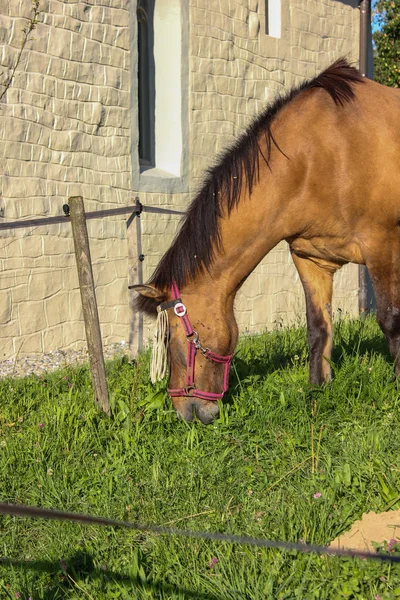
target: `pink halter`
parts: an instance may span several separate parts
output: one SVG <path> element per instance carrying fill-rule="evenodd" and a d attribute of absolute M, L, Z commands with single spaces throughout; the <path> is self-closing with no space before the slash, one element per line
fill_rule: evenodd
<path fill-rule="evenodd" d="M 197 333 L 192 327 L 188 317 L 185 305 L 181 302 L 179 290 L 175 282 L 171 286 L 172 301 L 161 304 L 158 308 L 159 312 L 173 307 L 175 313 L 180 319 L 185 332 L 188 344 L 187 349 L 187 358 L 185 387 L 174 389 L 168 389 L 168 392 L 171 397 L 191 396 L 210 401 L 216 401 L 222 398 L 228 387 L 229 375 L 230 367 L 233 355 L 225 356 L 219 355 L 213 352 L 208 348 L 203 348 L 201 344 Z M 223 391 L 220 393 L 207 392 L 199 390 L 195 387 L 194 380 L 195 357 L 198 349 L 206 359 L 216 363 L 224 364 L 224 374 Z"/>

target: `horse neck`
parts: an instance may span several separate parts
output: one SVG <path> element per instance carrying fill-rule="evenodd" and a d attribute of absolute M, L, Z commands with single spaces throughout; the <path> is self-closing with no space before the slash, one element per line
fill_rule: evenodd
<path fill-rule="evenodd" d="M 219 302 L 223 310 L 232 304 L 235 296 L 244 281 L 269 251 L 286 236 L 285 226 L 282 212 L 285 190 L 271 184 L 275 178 L 265 168 L 249 197 L 248 191 L 244 191 L 237 205 L 229 214 L 225 214 L 220 223 L 220 249 L 215 249 L 213 262 L 208 271 L 197 276 L 190 286 L 202 290 Z"/>

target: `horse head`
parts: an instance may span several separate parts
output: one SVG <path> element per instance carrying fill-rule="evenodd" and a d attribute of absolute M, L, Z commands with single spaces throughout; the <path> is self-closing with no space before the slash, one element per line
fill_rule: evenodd
<path fill-rule="evenodd" d="M 153 350 L 153 361 L 164 354 L 169 369 L 169 382 L 168 391 L 178 415 L 187 421 L 192 421 L 194 414 L 205 424 L 211 423 L 219 414 L 218 400 L 221 400 L 228 387 L 229 372 L 233 351 L 237 341 L 237 327 L 233 315 L 233 311 L 216 300 L 203 294 L 192 291 L 183 294 L 183 299 L 175 283 L 167 292 L 162 292 L 151 284 L 131 286 L 140 296 L 137 304 L 148 314 L 168 314 L 168 327 L 160 334 L 159 328 L 155 344 L 163 344 L 166 352 L 161 354 L 155 346 Z M 160 328 L 160 318 L 156 320 Z"/>

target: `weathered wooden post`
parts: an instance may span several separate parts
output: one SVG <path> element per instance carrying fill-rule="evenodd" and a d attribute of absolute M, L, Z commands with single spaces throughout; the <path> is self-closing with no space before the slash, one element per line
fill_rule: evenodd
<path fill-rule="evenodd" d="M 82 196 L 69 197 L 68 203 L 70 210 L 70 214 L 79 282 L 83 312 L 86 334 L 90 367 L 95 399 L 96 403 L 107 415 L 111 415 L 107 385 L 100 327 L 91 260 L 89 242 Z"/>

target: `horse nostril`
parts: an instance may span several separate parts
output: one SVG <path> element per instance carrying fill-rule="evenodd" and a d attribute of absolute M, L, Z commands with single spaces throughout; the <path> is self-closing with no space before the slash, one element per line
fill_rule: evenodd
<path fill-rule="evenodd" d="M 193 404 L 190 398 L 183 398 L 178 402 L 173 402 L 175 410 L 176 410 L 178 418 L 179 418 L 188 422 L 193 421 L 194 416 L 193 411 Z"/>
<path fill-rule="evenodd" d="M 219 408 L 217 402 L 212 401 L 200 400 L 202 401 L 195 402 L 194 406 L 197 418 L 204 424 L 207 425 L 214 421 L 218 417 L 219 413 Z"/>

